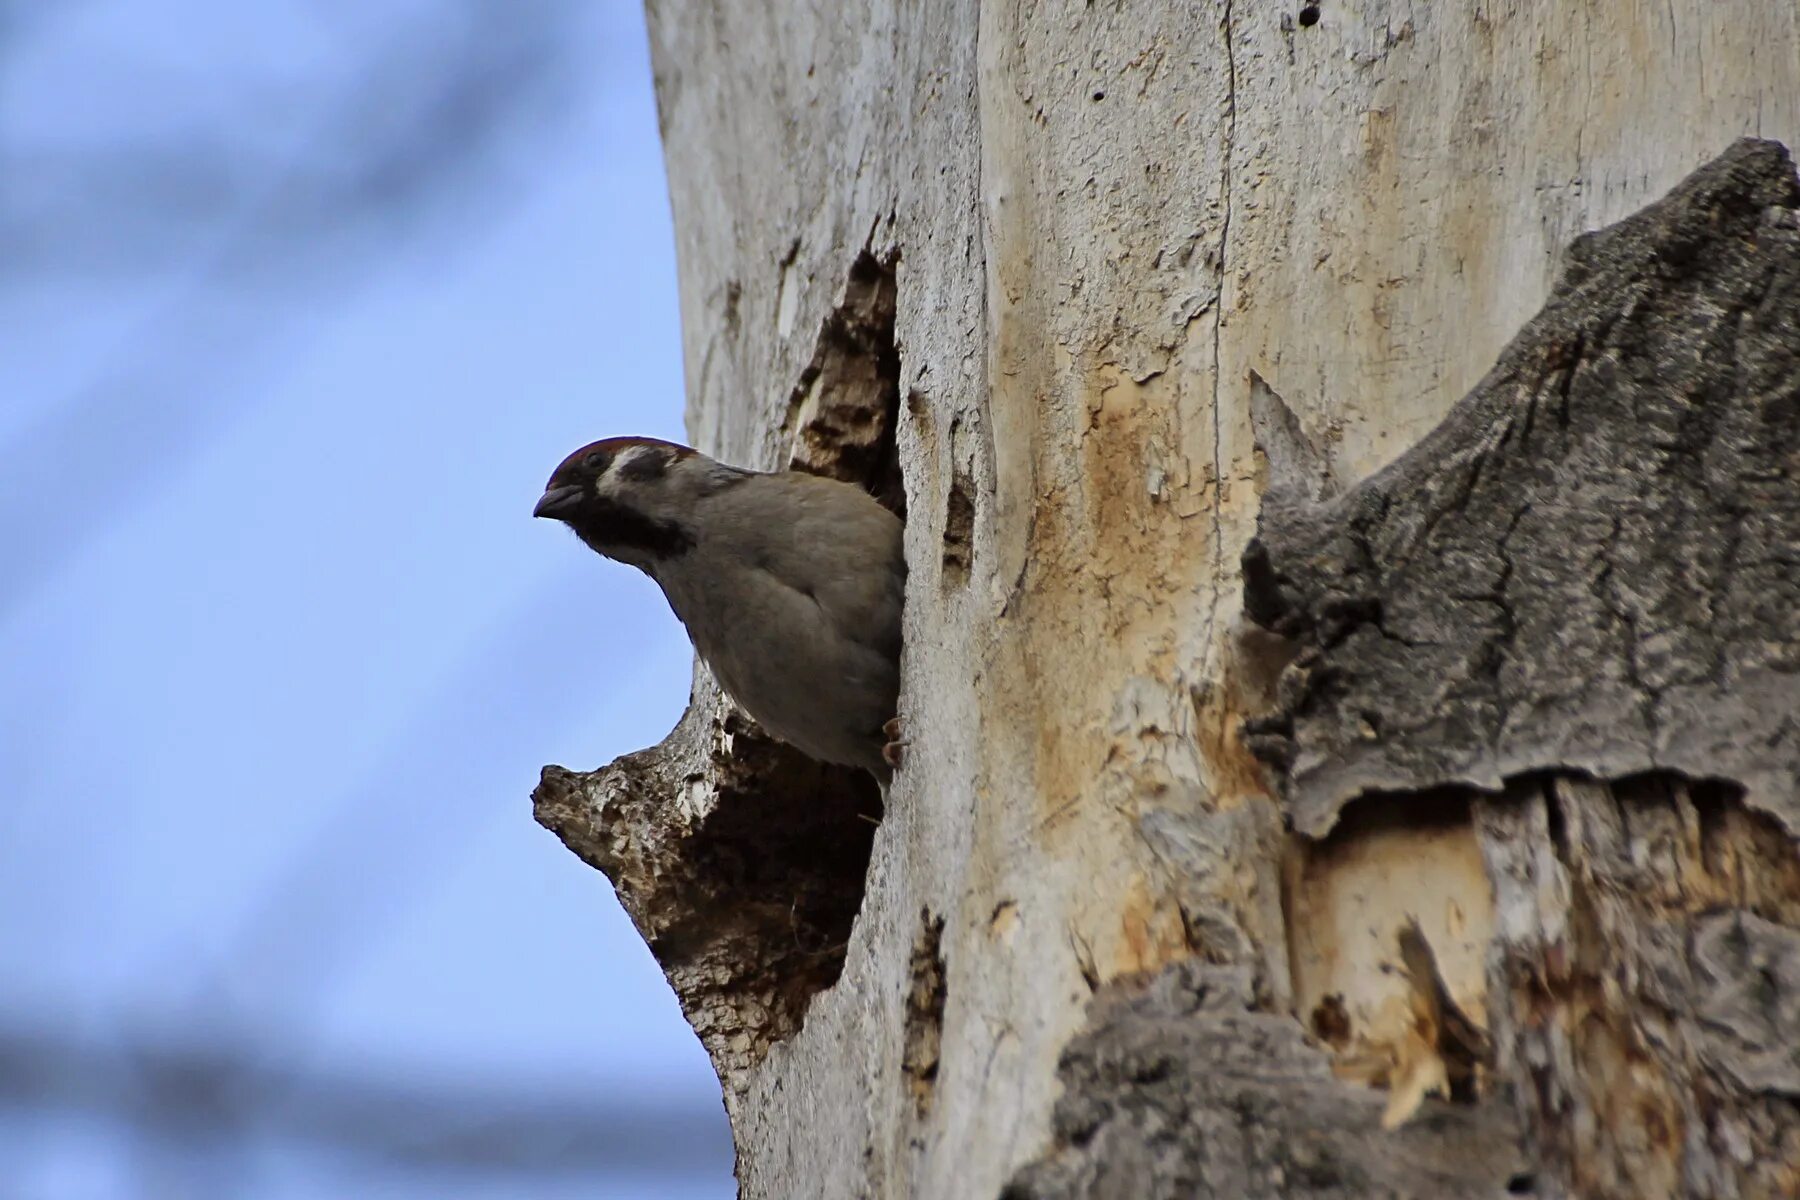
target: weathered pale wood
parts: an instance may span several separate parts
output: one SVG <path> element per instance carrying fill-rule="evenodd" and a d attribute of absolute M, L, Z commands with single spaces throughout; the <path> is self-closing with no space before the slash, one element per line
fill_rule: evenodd
<path fill-rule="evenodd" d="M 1289 852 L 1279 812 L 1236 730 L 1268 698 L 1273 648 L 1239 633 L 1239 556 L 1257 517 L 1262 472 L 1251 422 L 1251 372 L 1268 381 L 1335 479 L 1350 486 L 1399 455 L 1468 391 L 1546 295 L 1567 238 L 1638 208 L 1741 134 L 1800 138 L 1800 21 L 1790 5 L 1741 0 L 1633 4 L 1326 2 L 1310 27 L 1283 5 L 859 0 L 779 6 L 651 0 L 649 23 L 677 229 L 691 430 L 697 444 L 736 462 L 773 467 L 794 453 L 797 390 L 833 343 L 861 258 L 895 263 L 900 455 L 907 483 L 909 586 L 905 698 L 912 748 L 875 837 L 864 899 L 835 985 L 812 996 L 799 1032 L 744 1053 L 719 1053 L 745 1196 L 993 1196 L 1020 1167 L 1052 1151 L 1058 1056 L 1086 1026 L 1093 988 L 1197 957 L 1235 971 L 1246 1023 L 1279 1021 L 1296 999 L 1280 893 Z M 1336 1138 L 1379 1116 L 1384 1098 L 1327 1076 L 1298 1037 L 1269 1035 L 1305 1060 L 1286 1077 L 1316 1105 L 1341 1096 Z M 563 789 L 563 835 L 600 845 L 621 811 L 618 775 Z M 712 792 L 702 751 L 719 726 L 709 711 L 655 753 L 703 806 Z M 1212 1096 L 1282 1094 L 1240 1059 Z M 1219 1196 L 1275 1193 L 1226 1172 L 1207 1182 Z M 654 789 L 635 794 L 632 821 L 681 802 Z M 1475 1156 L 1471 1173 L 1498 1171 L 1502 1156 Z M 644 904 L 669 901 L 645 875 Z"/>

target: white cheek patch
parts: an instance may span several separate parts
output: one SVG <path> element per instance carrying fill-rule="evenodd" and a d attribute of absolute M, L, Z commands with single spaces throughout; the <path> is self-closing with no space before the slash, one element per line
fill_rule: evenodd
<path fill-rule="evenodd" d="M 651 446 L 636 446 L 621 451 L 596 483 L 596 492 L 600 497 L 617 498 L 625 494 L 641 493 L 644 486 L 660 479 L 668 468 L 670 457 L 662 448 Z"/>
<path fill-rule="evenodd" d="M 619 478 L 617 470 L 618 463 L 608 465 L 604 473 L 595 480 L 593 487 L 596 495 L 603 498 L 616 498 L 618 494 L 624 487 Z"/>

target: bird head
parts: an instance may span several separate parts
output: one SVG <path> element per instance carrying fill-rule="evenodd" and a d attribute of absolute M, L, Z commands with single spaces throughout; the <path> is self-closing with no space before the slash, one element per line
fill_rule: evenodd
<path fill-rule="evenodd" d="M 704 480 L 717 471 L 731 471 L 687 447 L 653 438 L 617 437 L 591 443 L 573 452 L 553 471 L 532 515 L 562 521 L 597 553 L 647 569 L 686 552 L 694 545 L 693 511 L 696 498 L 704 491 Z"/>

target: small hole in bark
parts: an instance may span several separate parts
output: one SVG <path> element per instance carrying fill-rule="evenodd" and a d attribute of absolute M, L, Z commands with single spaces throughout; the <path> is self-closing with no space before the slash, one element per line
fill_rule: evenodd
<path fill-rule="evenodd" d="M 813 356 L 790 395 L 784 431 L 792 440 L 792 467 L 859 484 L 904 520 L 905 496 L 896 443 L 900 406 L 901 359 L 896 337 L 898 251 L 878 256 L 865 248 L 852 263 L 840 301 L 823 322 Z"/>
<path fill-rule="evenodd" d="M 1506 1190 L 1509 1195 L 1530 1195 L 1535 1193 L 1535 1175 L 1527 1171 L 1513 1174 L 1507 1181 Z"/>
<path fill-rule="evenodd" d="M 907 998 L 903 1058 L 902 1066 L 919 1116 L 924 1117 L 930 1109 L 939 1067 L 942 1021 L 947 985 L 941 950 L 943 918 L 933 918 L 928 910 L 921 910 L 922 926 L 916 938 L 910 962 L 910 984 Z"/>
<path fill-rule="evenodd" d="M 1343 1049 L 1349 1042 L 1353 1031 L 1351 1022 L 1342 993 L 1334 992 L 1323 997 L 1311 1014 L 1312 1032 L 1321 1040 L 1339 1050 Z"/>
<path fill-rule="evenodd" d="M 1096 91 L 1092 93 L 1092 100 L 1096 102 L 1103 101 L 1105 98 L 1105 91 Z"/>
<path fill-rule="evenodd" d="M 1527 776 L 1524 781 L 1541 789 L 1545 808 L 1546 830 L 1552 845 L 1560 857 L 1566 861 L 1569 857 L 1569 850 L 1566 817 L 1555 791 L 1553 782 L 1546 778 Z"/>
<path fill-rule="evenodd" d="M 969 577 L 973 551 L 974 504 L 971 498 L 972 484 L 960 468 L 953 476 L 948 498 L 943 538 L 942 569 L 943 586 L 947 589 L 965 586 Z"/>
<path fill-rule="evenodd" d="M 1298 22 L 1301 27 L 1308 28 L 1316 24 L 1320 18 L 1320 7 L 1315 4 L 1303 5 L 1298 14 Z"/>
<path fill-rule="evenodd" d="M 726 286 L 724 309 L 724 321 L 730 335 L 734 337 L 739 333 L 741 324 L 740 309 L 742 290 L 741 284 L 736 280 L 729 280 Z"/>

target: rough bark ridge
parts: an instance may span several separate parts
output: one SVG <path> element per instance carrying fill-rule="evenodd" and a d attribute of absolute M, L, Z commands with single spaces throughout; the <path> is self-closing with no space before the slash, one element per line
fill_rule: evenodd
<path fill-rule="evenodd" d="M 1147 983 L 1129 982 L 1107 990 L 1091 1006 L 1092 1027 L 1071 1045 L 1060 1066 L 1065 1095 L 1058 1103 L 1052 1128 L 1061 1150 L 1020 1173 L 1003 1193 L 1003 1200 L 1152 1200 L 1196 1197 L 1291 1198 L 1354 1200 L 1377 1196 L 1492 1200 L 1531 1176 L 1507 1114 L 1488 1108 L 1439 1105 L 1395 1134 L 1372 1136 L 1384 1104 L 1377 1093 L 1345 1085 L 1332 1075 L 1330 1059 L 1289 1016 L 1253 1011 L 1249 979 L 1240 971 L 1188 962 L 1169 968 Z"/>
<path fill-rule="evenodd" d="M 698 687 L 670 755 L 660 747 L 626 756 L 590 775 L 547 766 L 533 797 L 536 818 L 583 859 L 611 879 L 623 906 L 662 966 L 691 1024 L 722 1073 L 749 1070 L 774 1044 L 798 1031 L 811 996 L 837 982 L 860 898 L 880 808 L 879 790 L 865 773 L 816 763 L 758 730 L 706 681 Z"/>
<path fill-rule="evenodd" d="M 1464 783 L 1494 791 L 1506 776 L 1555 767 L 1614 777 L 1660 768 L 1739 781 L 1751 802 L 1800 835 L 1800 345 L 1800 186 L 1778 143 L 1743 141 L 1641 214 L 1572 245 L 1562 283 L 1482 382 L 1421 444 L 1355 490 L 1320 506 L 1271 495 L 1244 561 L 1247 615 L 1305 647 L 1281 678 L 1277 711 L 1253 724 L 1253 749 L 1278 767 L 1293 827 L 1314 838 L 1329 832 L 1342 805 L 1360 794 Z"/>

